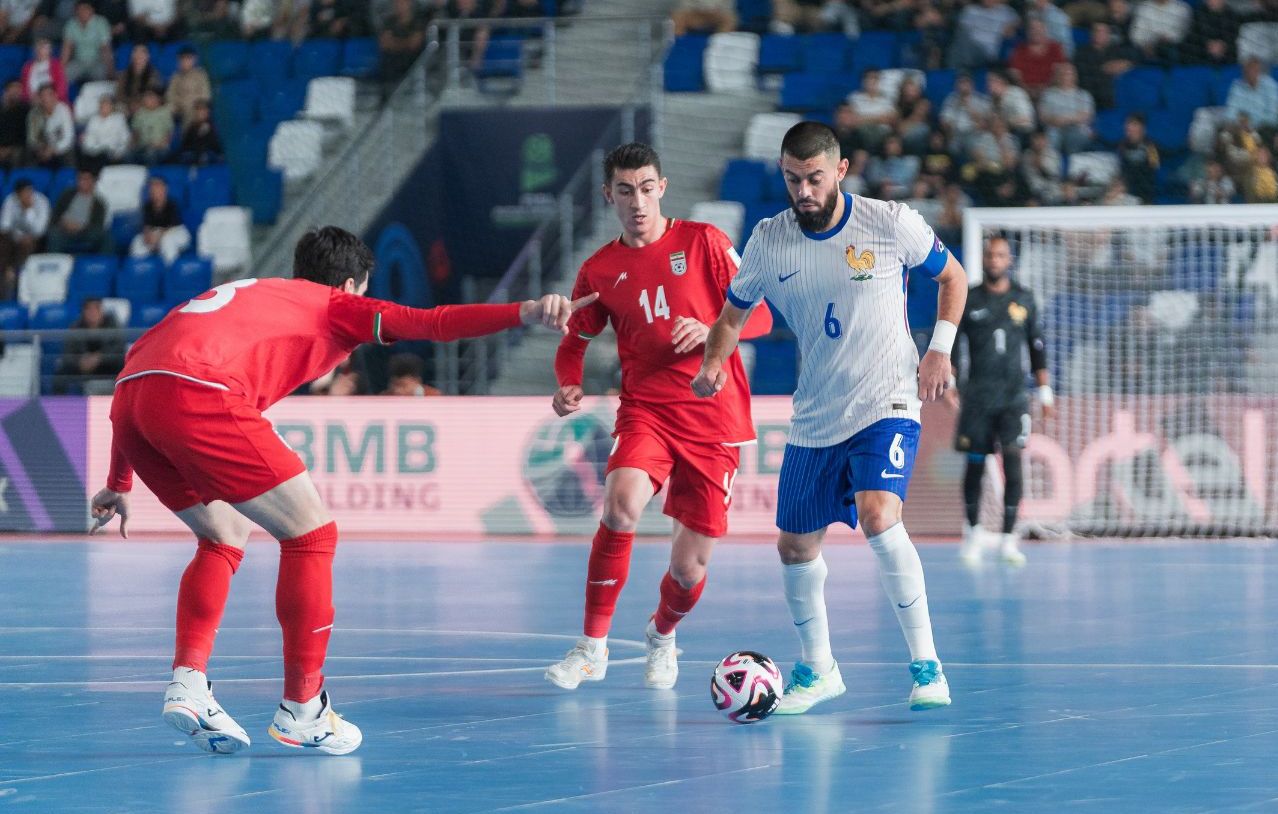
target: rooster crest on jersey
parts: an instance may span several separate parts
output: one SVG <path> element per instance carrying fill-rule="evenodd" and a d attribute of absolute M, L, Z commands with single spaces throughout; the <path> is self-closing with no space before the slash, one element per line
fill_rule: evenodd
<path fill-rule="evenodd" d="M 684 251 L 680 251 L 669 254 L 672 273 L 677 276 L 682 276 L 688 269 L 686 255 Z"/>
<path fill-rule="evenodd" d="M 1008 307 L 1008 313 L 1009 317 L 1015 325 L 1019 326 L 1023 324 L 1027 318 L 1028 314 L 1028 308 L 1013 301 Z"/>
<path fill-rule="evenodd" d="M 846 260 L 850 268 L 861 273 L 853 276 L 853 280 L 860 281 L 869 280 L 873 276 L 869 273 L 875 264 L 875 256 L 870 250 L 864 250 L 858 255 L 854 245 L 848 245 L 845 254 Z"/>

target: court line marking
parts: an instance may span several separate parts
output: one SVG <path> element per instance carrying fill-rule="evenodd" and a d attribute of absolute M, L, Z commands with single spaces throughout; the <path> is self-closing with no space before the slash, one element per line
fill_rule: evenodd
<path fill-rule="evenodd" d="M 185 756 L 178 758 L 172 758 L 125 764 L 44 775 L 7 780 L 0 780 L 0 786 L 7 786 L 62 778 L 142 766 L 151 766 L 181 760 L 188 760 L 191 756 Z"/>
<path fill-rule="evenodd" d="M 598 798 L 602 797 L 676 785 L 701 780 L 723 777 L 774 768 L 771 763 L 762 765 L 721 772 L 650 783 L 605 791 L 559 798 L 485 810 L 490 813 L 522 810 Z"/>

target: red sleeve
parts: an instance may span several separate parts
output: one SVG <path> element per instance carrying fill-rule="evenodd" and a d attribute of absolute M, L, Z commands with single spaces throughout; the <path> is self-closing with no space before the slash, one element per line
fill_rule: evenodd
<path fill-rule="evenodd" d="M 588 341 L 602 332 L 607 325 L 609 315 L 599 299 L 584 308 L 574 311 L 568 322 L 569 336 L 575 336 Z M 583 265 L 576 278 L 571 296 L 574 301 L 595 292 L 589 278 L 588 267 Z M 584 345 L 580 351 L 584 354 Z"/>
<path fill-rule="evenodd" d="M 106 487 L 112 491 L 120 493 L 126 493 L 132 491 L 133 469 L 126 459 L 113 438 L 111 447 L 110 466 Z"/>
<path fill-rule="evenodd" d="M 725 296 L 732 279 L 739 269 L 739 259 L 735 249 L 727 235 L 717 228 L 711 227 L 706 232 L 711 269 Z M 761 302 L 752 311 L 740 335 L 741 340 L 757 338 L 766 335 L 772 331 L 773 319 L 766 302 Z"/>
<path fill-rule="evenodd" d="M 588 340 L 571 333 L 562 339 L 555 357 L 554 366 L 557 381 L 559 386 L 580 385 L 584 377 L 584 357 L 588 344 Z"/>
<path fill-rule="evenodd" d="M 413 308 L 375 299 L 353 295 L 334 289 L 329 302 L 329 320 L 334 336 L 352 347 L 369 342 L 385 344 L 400 340 L 422 340 L 447 341 L 488 335 L 521 325 L 518 303 L 491 305 L 454 305 L 425 309 Z"/>

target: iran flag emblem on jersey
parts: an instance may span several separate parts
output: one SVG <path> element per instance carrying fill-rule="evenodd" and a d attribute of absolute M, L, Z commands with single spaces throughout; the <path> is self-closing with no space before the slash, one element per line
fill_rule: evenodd
<path fill-rule="evenodd" d="M 687 272 L 687 263 L 685 251 L 679 251 L 670 254 L 670 259 L 671 269 L 674 275 L 680 276 Z"/>

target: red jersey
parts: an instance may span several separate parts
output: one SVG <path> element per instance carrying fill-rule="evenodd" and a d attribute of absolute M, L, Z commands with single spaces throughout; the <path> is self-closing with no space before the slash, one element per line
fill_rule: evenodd
<path fill-rule="evenodd" d="M 175 309 L 139 339 L 129 351 L 119 381 L 153 372 L 164 372 L 228 389 L 263 411 L 301 385 L 331 371 L 359 345 L 368 342 L 387 343 L 402 339 L 450 340 L 487 334 L 520 325 L 519 304 L 446 306 L 432 309 L 417 309 L 346 293 L 333 287 L 298 279 L 245 279 L 221 285 Z"/>
<path fill-rule="evenodd" d="M 598 291 L 600 299 L 573 314 L 569 322 L 570 335 L 562 341 L 555 365 L 560 386 L 580 384 L 586 343 L 611 323 L 617 335 L 622 377 L 618 426 L 630 420 L 651 423 L 682 438 L 715 443 L 738 443 L 755 439 L 747 378 L 739 355 L 735 350 L 724 366 L 730 378 L 716 398 L 698 399 L 689 386 L 702 365 L 703 347 L 677 354 L 671 339 L 676 319 L 682 315 L 712 326 L 725 303 L 725 292 L 740 263 L 729 238 L 713 225 L 672 219 L 661 239 L 641 248 L 626 246 L 619 238 L 604 246 L 582 265 L 574 285 L 573 299 Z M 771 325 L 770 313 L 762 307 L 742 337 L 747 338 L 769 332 Z"/>

